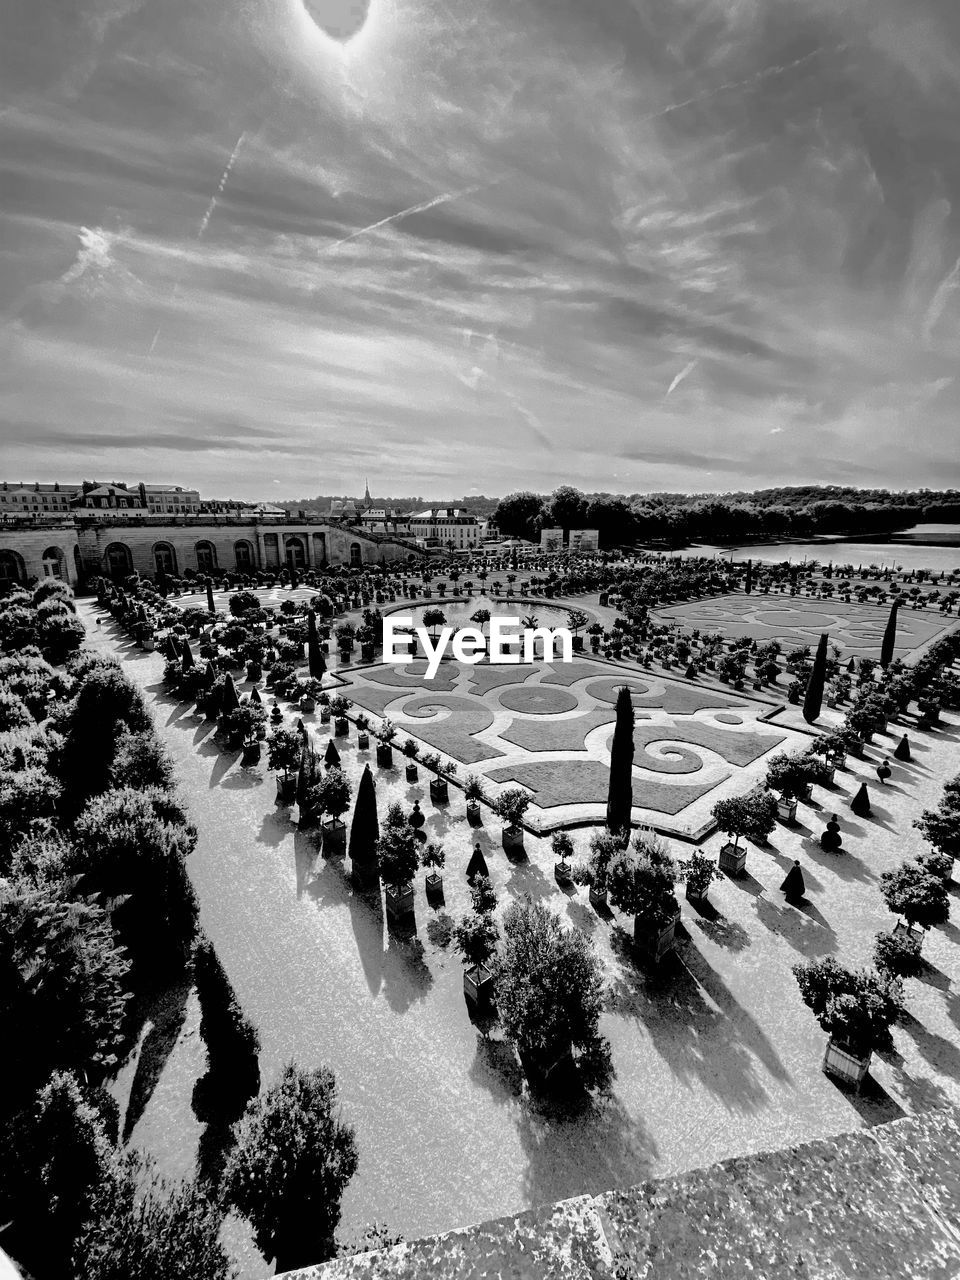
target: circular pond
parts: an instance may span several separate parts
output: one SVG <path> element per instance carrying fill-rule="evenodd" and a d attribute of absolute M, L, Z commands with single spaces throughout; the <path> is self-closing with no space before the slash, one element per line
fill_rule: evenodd
<path fill-rule="evenodd" d="M 459 601 L 441 597 L 436 598 L 426 605 L 408 608 L 403 606 L 389 612 L 412 617 L 414 626 L 423 625 L 424 610 L 438 608 L 445 614 L 446 625 L 460 628 L 479 625 L 471 621 L 473 614 L 482 609 L 497 617 L 517 619 L 519 625 L 526 616 L 536 617 L 538 626 L 554 628 L 569 625 L 569 614 L 566 609 L 530 601 L 510 601 L 483 596 L 478 596 Z"/>

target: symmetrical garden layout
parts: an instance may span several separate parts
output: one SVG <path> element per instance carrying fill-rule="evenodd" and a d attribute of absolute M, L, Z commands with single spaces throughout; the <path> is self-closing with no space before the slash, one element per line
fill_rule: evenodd
<path fill-rule="evenodd" d="M 400 666 L 369 666 L 345 673 L 350 682 L 346 694 L 358 708 L 393 721 L 401 731 L 458 762 L 461 771 L 482 774 L 493 796 L 505 786 L 521 785 L 534 795 L 533 821 L 544 830 L 563 822 L 601 819 L 607 798 L 609 754 L 617 689 L 624 684 L 632 690 L 635 711 L 634 818 L 691 835 L 704 826 L 719 789 L 737 775 L 737 786 L 743 788 L 742 773 L 796 736 L 789 731 L 764 721 L 770 705 L 738 695 L 647 672 L 637 673 L 585 658 L 567 664 L 467 665 L 445 660 L 433 680 L 425 678 L 426 663 L 417 661 Z"/>
<path fill-rule="evenodd" d="M 830 641 L 840 647 L 844 656 L 879 658 L 883 635 L 890 612 L 890 602 L 863 604 L 832 599 L 818 599 L 778 595 L 736 594 L 674 605 L 656 612 L 663 621 L 675 622 L 686 630 L 697 628 L 705 632 L 722 632 L 731 637 L 749 636 L 761 643 L 777 640 L 785 650 L 801 646 L 815 647 L 821 633 L 829 633 Z M 954 628 L 957 619 L 932 610 L 902 608 L 898 611 L 896 655 L 903 658 Z"/>

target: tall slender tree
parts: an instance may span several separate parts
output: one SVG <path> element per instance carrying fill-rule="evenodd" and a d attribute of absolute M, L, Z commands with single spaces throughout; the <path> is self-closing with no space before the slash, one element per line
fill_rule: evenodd
<path fill-rule="evenodd" d="M 881 646 L 880 665 L 885 668 L 892 662 L 895 650 L 897 626 L 897 614 L 900 600 L 896 599 L 892 603 Z"/>
<path fill-rule="evenodd" d="M 360 778 L 350 834 L 348 851 L 352 864 L 354 877 L 363 884 L 374 874 L 376 863 L 376 847 L 379 836 L 375 783 L 368 763 Z"/>
<path fill-rule="evenodd" d="M 208 579 L 206 583 L 207 609 L 210 614 L 215 613 L 215 607 L 213 593 L 212 582 Z"/>
<path fill-rule="evenodd" d="M 746 573 L 744 590 L 747 595 L 751 594 L 753 585 L 753 571 L 752 560 L 748 559 L 746 566 Z"/>
<path fill-rule="evenodd" d="M 811 675 L 806 688 L 802 712 L 804 718 L 807 723 L 814 723 L 821 714 L 826 675 L 828 633 L 821 633 Z"/>
<path fill-rule="evenodd" d="M 316 620 L 316 614 L 314 610 L 310 609 L 307 616 L 308 622 L 308 638 L 307 642 L 309 670 L 311 677 L 321 680 L 326 671 L 326 664 L 320 644 Z"/>
<path fill-rule="evenodd" d="M 632 806 L 632 771 L 634 755 L 634 714 L 630 690 L 625 685 L 618 690 L 616 704 L 616 723 L 611 748 L 610 770 L 606 822 L 608 829 L 613 834 L 629 832 Z"/>

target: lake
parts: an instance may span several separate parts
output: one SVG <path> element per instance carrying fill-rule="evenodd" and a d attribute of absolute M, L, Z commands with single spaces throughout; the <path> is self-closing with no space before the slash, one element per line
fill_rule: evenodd
<path fill-rule="evenodd" d="M 900 567 L 904 569 L 928 568 L 937 571 L 960 569 L 960 526 L 953 524 L 927 523 L 897 533 L 893 541 L 861 541 L 824 538 L 807 542 L 790 542 L 733 546 L 697 545 L 678 554 L 704 554 L 741 560 L 748 557 L 757 561 L 771 562 L 817 560 L 823 563 L 888 566 Z M 923 545 L 929 541 L 937 545 Z"/>

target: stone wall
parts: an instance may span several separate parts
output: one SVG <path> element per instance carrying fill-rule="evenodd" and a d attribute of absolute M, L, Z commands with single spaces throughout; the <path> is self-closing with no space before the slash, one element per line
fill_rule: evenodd
<path fill-rule="evenodd" d="M 953 1280 L 960 1270 L 960 1108 L 950 1107 L 784 1150 L 727 1160 L 709 1168 L 640 1184 L 628 1190 L 578 1198 L 519 1215 L 291 1273 L 285 1280 L 496 1280 L 507 1276 L 533 1280 L 737 1280 L 750 1276 L 771 1280 Z"/>
<path fill-rule="evenodd" d="M 55 567 L 60 571 L 55 574 L 71 585 L 75 585 L 80 574 L 80 553 L 78 547 L 78 531 L 71 519 L 60 522 L 22 526 L 0 525 L 0 558 L 5 562 L 3 577 L 17 577 L 22 583 L 51 576 Z"/>

